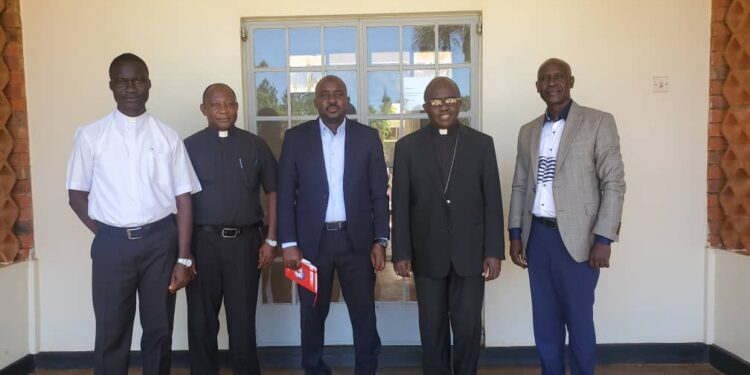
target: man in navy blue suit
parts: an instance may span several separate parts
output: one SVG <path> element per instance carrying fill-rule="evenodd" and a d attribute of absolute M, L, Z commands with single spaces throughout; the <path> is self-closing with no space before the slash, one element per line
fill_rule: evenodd
<path fill-rule="evenodd" d="M 387 174 L 382 144 L 376 130 L 345 117 L 349 101 L 345 84 L 339 77 L 328 75 L 316 84 L 314 103 L 320 117 L 286 131 L 279 164 L 277 194 L 278 228 L 285 266 L 296 270 L 303 256 L 318 268 L 318 297 L 302 287 L 298 288 L 300 298 L 302 366 L 306 374 L 330 374 L 331 370 L 322 359 L 324 343 L 324 323 L 329 310 L 334 269 L 338 275 L 352 325 L 355 351 L 355 374 L 375 374 L 381 345 L 377 331 L 374 301 L 375 271 L 383 270 L 385 263 L 385 252 L 389 237 L 387 183 Z"/>

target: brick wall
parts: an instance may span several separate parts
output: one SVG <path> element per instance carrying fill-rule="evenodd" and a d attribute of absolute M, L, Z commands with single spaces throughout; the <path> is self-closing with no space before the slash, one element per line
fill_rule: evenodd
<path fill-rule="evenodd" d="M 22 37 L 19 0 L 0 0 L 0 46 L 2 50 L 0 62 L 0 123 L 0 265 L 30 259 L 33 255 L 33 229 L 28 128 L 26 112 L 25 83 L 23 66 Z"/>
<path fill-rule="evenodd" d="M 713 0 L 712 9 L 710 71 L 709 101 L 710 105 L 708 132 L 708 160 L 707 173 L 709 246 L 730 249 L 749 254 L 750 244 L 750 0 Z"/>

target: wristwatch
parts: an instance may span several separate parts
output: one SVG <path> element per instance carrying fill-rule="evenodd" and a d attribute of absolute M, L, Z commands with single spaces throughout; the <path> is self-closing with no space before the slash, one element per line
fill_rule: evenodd
<path fill-rule="evenodd" d="M 276 247 L 278 243 L 277 241 L 269 238 L 266 238 L 264 242 L 269 245 L 273 247 Z"/>
<path fill-rule="evenodd" d="M 192 266 L 193 262 L 193 260 L 189 258 L 178 258 L 177 261 L 177 263 L 189 268 L 190 267 Z"/>
<path fill-rule="evenodd" d="M 377 244 L 385 249 L 388 247 L 388 243 L 389 243 L 388 239 L 383 238 L 379 238 L 374 240 L 374 243 Z"/>

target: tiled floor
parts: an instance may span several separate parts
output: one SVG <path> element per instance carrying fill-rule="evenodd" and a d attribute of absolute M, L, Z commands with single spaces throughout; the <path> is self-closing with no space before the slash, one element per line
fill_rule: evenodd
<path fill-rule="evenodd" d="M 719 375 L 723 373 L 706 364 L 676 365 L 666 364 L 668 365 L 617 365 L 599 366 L 596 371 L 597 375 Z M 479 375 L 540 375 L 540 369 L 529 367 L 504 367 L 502 368 L 483 368 L 479 370 Z M 421 374 L 420 370 L 416 368 L 381 368 L 378 373 L 382 375 L 404 375 Z M 89 375 L 94 373 L 90 370 L 68 370 L 66 371 L 39 371 L 33 374 L 40 375 Z M 302 374 L 301 370 L 283 369 L 264 369 L 263 375 L 295 375 Z M 349 368 L 340 368 L 333 371 L 333 375 L 344 375 L 353 374 L 353 370 Z M 185 369 L 173 369 L 172 375 L 189 375 L 189 371 Z M 133 369 L 128 373 L 132 375 L 142 375 L 141 369 Z M 231 375 L 231 370 L 222 370 L 220 375 Z"/>

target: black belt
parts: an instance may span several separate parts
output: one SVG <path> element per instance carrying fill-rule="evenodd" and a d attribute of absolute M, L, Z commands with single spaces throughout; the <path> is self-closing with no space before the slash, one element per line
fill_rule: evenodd
<path fill-rule="evenodd" d="M 155 222 L 136 227 L 128 227 L 130 228 L 112 226 L 104 223 L 98 222 L 99 230 L 113 235 L 125 237 L 129 240 L 137 240 L 145 237 L 146 236 L 166 227 L 170 224 L 174 222 L 174 215 L 171 214 Z"/>
<path fill-rule="evenodd" d="M 532 215 L 533 220 L 546 226 L 554 228 L 557 228 L 557 222 L 556 218 L 550 218 L 534 216 Z"/>
<path fill-rule="evenodd" d="M 346 229 L 346 222 L 344 221 L 338 221 L 336 222 L 325 222 L 324 225 L 324 229 L 327 231 L 338 231 Z"/>
<path fill-rule="evenodd" d="M 235 238 L 244 233 L 248 233 L 254 230 L 256 230 L 262 225 L 258 224 L 247 226 L 232 226 L 210 225 L 197 225 L 196 227 L 208 232 L 217 233 L 224 238 Z"/>

